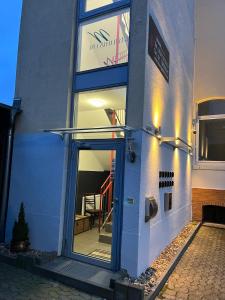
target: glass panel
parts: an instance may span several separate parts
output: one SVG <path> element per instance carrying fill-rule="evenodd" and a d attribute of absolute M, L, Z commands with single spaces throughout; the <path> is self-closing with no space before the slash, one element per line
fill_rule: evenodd
<path fill-rule="evenodd" d="M 116 150 L 80 150 L 79 154 L 78 177 L 77 184 L 75 221 L 74 226 L 74 231 L 73 252 L 81 254 L 101 260 L 111 261 L 113 222 L 113 198 L 115 183 L 114 185 Z"/>
<path fill-rule="evenodd" d="M 130 18 L 129 10 L 123 10 L 110 15 L 109 15 L 86 22 L 80 25 L 79 33 L 78 52 L 78 60 L 77 71 L 82 71 L 100 68 L 128 62 L 129 28 Z"/>
<path fill-rule="evenodd" d="M 198 115 L 201 116 L 208 115 L 212 115 L 225 114 L 225 100 L 221 100 L 217 99 L 219 100 L 213 100 L 204 102 L 199 104 L 198 107 Z"/>
<path fill-rule="evenodd" d="M 225 119 L 215 119 L 213 120 L 200 120 L 199 129 L 199 160 L 204 161 L 225 161 Z"/>
<path fill-rule="evenodd" d="M 126 87 L 119 87 L 116 88 L 83 92 L 76 94 L 75 99 L 74 127 L 79 128 L 109 127 L 112 126 L 125 126 L 126 98 Z M 80 134 L 76 135 L 76 138 L 111 138 L 124 137 L 119 133 L 96 133 L 95 135 L 91 134 L 86 134 L 82 135 Z"/>
<path fill-rule="evenodd" d="M 120 2 L 122 0 L 100 0 L 102 1 L 96 0 L 86 0 L 85 3 L 85 10 L 86 12 L 92 10 L 108 5 L 114 3 Z"/>

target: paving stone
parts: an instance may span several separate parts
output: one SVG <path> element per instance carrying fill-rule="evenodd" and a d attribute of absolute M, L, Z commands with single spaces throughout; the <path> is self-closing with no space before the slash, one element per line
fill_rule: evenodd
<path fill-rule="evenodd" d="M 90 300 L 101 300 L 101 298 L 96 297 L 80 292 L 73 288 L 68 287 L 60 283 L 37 276 L 30 273 L 24 270 L 19 269 L 5 264 L 0 262 L 0 300 Z"/>
<path fill-rule="evenodd" d="M 225 300 L 225 229 L 221 229 L 210 227 L 202 226 L 193 241 L 173 272 L 158 298 L 161 299 L 192 300 Z"/>

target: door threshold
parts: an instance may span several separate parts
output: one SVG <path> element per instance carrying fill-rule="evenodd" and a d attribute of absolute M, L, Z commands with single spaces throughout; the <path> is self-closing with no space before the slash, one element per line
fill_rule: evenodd
<path fill-rule="evenodd" d="M 109 270 L 96 266 L 77 261 L 73 259 L 64 257 L 57 257 L 56 259 L 48 263 L 41 266 L 40 267 L 46 276 L 52 279 L 56 280 L 90 294 L 94 295 L 108 299 L 113 299 L 113 290 L 110 286 L 111 279 L 112 281 L 121 279 L 120 273 L 115 273 Z"/>

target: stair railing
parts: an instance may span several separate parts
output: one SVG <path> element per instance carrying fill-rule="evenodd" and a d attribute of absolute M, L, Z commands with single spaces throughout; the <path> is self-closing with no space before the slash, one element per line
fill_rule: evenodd
<path fill-rule="evenodd" d="M 111 195 L 112 190 L 112 186 L 113 184 L 112 179 L 112 175 L 111 172 L 105 181 L 102 185 L 100 189 L 100 198 L 99 215 L 99 233 L 101 229 L 102 207 L 103 199 L 107 192 L 110 192 Z M 112 205 L 109 203 L 110 198 L 109 196 L 107 200 L 108 207 L 107 208 L 109 212 L 109 207 Z"/>

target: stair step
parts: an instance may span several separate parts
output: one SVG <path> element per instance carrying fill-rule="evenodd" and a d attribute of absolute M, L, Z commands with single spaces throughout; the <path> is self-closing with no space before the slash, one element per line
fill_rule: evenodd
<path fill-rule="evenodd" d="M 99 238 L 99 242 L 107 244 L 112 244 L 112 233 L 104 232 L 105 233 L 100 233 Z"/>
<path fill-rule="evenodd" d="M 108 222 L 110 223 L 106 223 L 104 229 L 105 227 L 105 232 L 110 233 L 112 233 L 112 222 Z"/>

